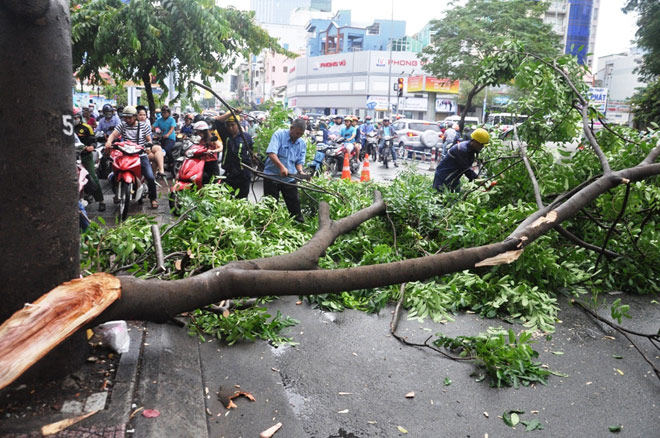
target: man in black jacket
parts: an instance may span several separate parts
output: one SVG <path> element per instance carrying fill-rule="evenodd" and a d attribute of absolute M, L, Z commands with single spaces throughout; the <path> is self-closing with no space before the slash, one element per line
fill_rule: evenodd
<path fill-rule="evenodd" d="M 215 117 L 215 127 L 224 145 L 224 150 L 222 162 L 222 166 L 225 171 L 226 183 L 238 192 L 235 196 L 240 199 L 244 199 L 248 197 L 252 173 L 250 170 L 244 168 L 243 163 L 251 167 L 250 152 L 253 146 L 253 138 L 245 131 L 242 135 L 239 130 L 240 116 L 237 116 L 238 120 L 229 112 Z"/>

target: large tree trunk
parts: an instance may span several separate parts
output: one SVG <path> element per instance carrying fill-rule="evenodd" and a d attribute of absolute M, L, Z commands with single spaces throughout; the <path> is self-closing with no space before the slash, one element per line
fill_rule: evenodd
<path fill-rule="evenodd" d="M 77 203 L 77 179 L 73 144 L 72 105 L 72 76 L 71 41 L 68 2 L 63 0 L 2 0 L 0 4 L 0 56 L 2 60 L 0 96 L 0 148 L 2 159 L 0 174 L 0 245 L 2 252 L 0 275 L 3 287 L 0 320 L 4 321 L 28 302 L 32 302 L 48 290 L 79 275 L 79 237 Z M 46 373 L 66 371 L 65 362 L 51 356 Z M 70 359 L 74 351 L 81 351 L 79 338 L 71 341 L 63 354 Z"/>

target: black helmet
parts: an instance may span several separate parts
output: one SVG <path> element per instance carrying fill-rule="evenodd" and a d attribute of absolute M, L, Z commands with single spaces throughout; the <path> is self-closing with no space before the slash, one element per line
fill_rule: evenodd
<path fill-rule="evenodd" d="M 113 107 L 109 104 L 105 104 L 102 108 L 102 113 L 111 112 L 111 113 L 115 111 L 114 110 Z"/>
<path fill-rule="evenodd" d="M 162 113 L 166 112 L 171 113 L 169 106 L 165 105 L 164 104 L 161 108 L 161 113 Z"/>

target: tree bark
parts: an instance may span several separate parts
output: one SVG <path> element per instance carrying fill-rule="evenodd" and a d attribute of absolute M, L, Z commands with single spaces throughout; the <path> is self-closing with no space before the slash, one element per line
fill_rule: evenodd
<path fill-rule="evenodd" d="M 143 72 L 142 77 L 143 84 L 145 88 L 145 92 L 147 96 L 151 124 L 155 123 L 155 104 L 151 82 L 151 77 L 150 72 L 149 74 L 150 69 L 148 69 Z"/>
<path fill-rule="evenodd" d="M 477 86 L 475 84 L 468 94 L 464 110 L 461 115 L 459 123 L 459 129 L 462 134 L 464 127 L 464 123 L 466 115 L 469 111 L 472 105 L 472 101 L 475 95 L 476 96 L 486 85 Z"/>
<path fill-rule="evenodd" d="M 79 276 L 79 234 L 77 200 L 77 179 L 73 144 L 72 99 L 73 74 L 72 70 L 69 2 L 62 0 L 2 0 L 0 4 L 0 58 L 4 64 L 0 72 L 0 150 L 2 157 L 0 176 L 0 247 L 2 251 L 0 274 L 3 284 L 2 305 L 0 309 L 0 321 L 4 321 L 27 302 L 31 302 L 58 284 Z M 72 369 L 65 364 L 85 352 L 80 347 L 82 335 L 57 357 L 51 357 L 43 372 L 50 376 Z"/>

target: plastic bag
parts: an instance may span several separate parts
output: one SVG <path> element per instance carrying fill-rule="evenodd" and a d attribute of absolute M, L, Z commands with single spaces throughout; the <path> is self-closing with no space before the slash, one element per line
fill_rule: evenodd
<path fill-rule="evenodd" d="M 116 352 L 120 354 L 128 352 L 130 345 L 130 338 L 129 336 L 126 322 L 122 320 L 123 321 L 113 321 L 107 322 L 96 327 L 95 331 L 99 336 L 103 344 L 114 350 Z"/>

